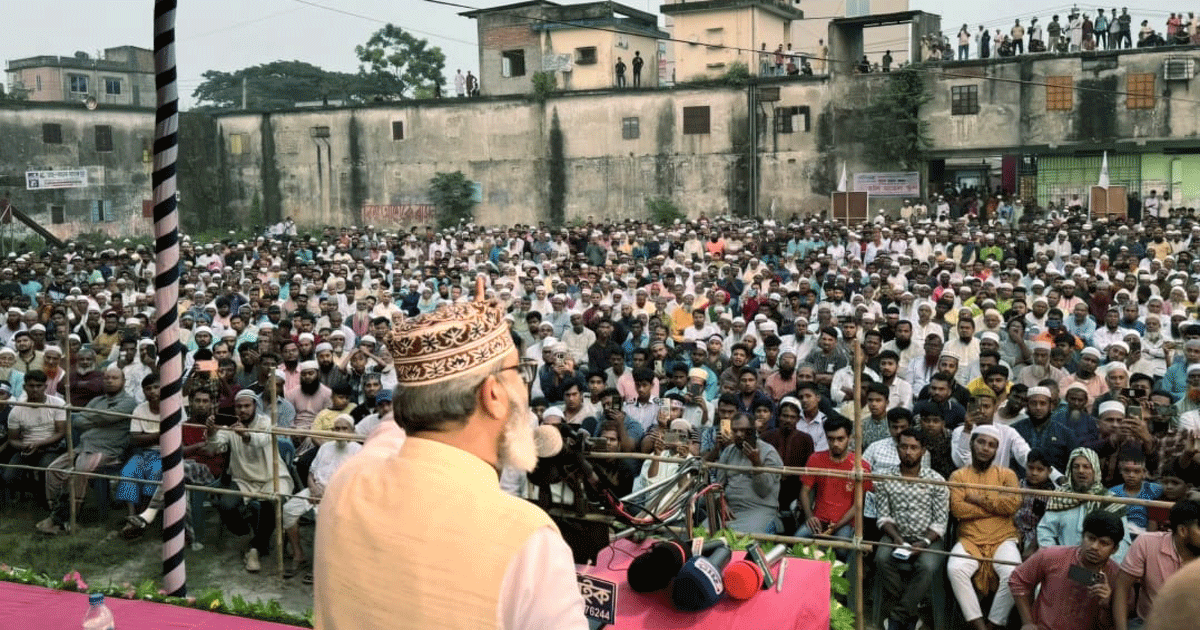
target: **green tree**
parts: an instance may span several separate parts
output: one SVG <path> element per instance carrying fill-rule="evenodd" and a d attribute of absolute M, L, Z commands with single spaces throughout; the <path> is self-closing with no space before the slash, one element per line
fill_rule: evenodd
<path fill-rule="evenodd" d="M 22 101 L 27 99 L 29 91 L 28 89 L 13 88 L 11 91 L 6 91 L 5 86 L 0 83 L 0 101 Z"/>
<path fill-rule="evenodd" d="M 451 173 L 439 172 L 430 180 L 429 195 L 437 210 L 438 224 L 440 228 L 447 228 L 455 226 L 465 221 L 473 221 L 473 209 L 476 204 L 474 197 L 474 185 L 460 170 Z"/>
<path fill-rule="evenodd" d="M 912 68 L 905 68 L 891 73 L 887 88 L 865 108 L 863 123 L 858 128 L 860 142 L 864 143 L 867 158 L 877 167 L 909 169 L 916 168 L 923 162 L 922 152 L 930 145 L 928 128 L 930 123 L 920 118 L 920 108 L 930 100 L 923 73 Z"/>
<path fill-rule="evenodd" d="M 557 82 L 556 73 L 552 71 L 540 71 L 534 73 L 531 78 L 533 90 L 532 93 L 535 100 L 540 103 L 544 101 L 557 90 Z"/>
<path fill-rule="evenodd" d="M 439 47 L 429 45 L 428 41 L 417 37 L 390 23 L 377 32 L 363 45 L 356 46 L 355 51 L 361 63 L 360 74 L 371 78 L 381 87 L 389 87 L 392 100 L 405 98 L 409 92 L 418 88 L 432 88 L 433 84 L 442 82 L 445 63 L 445 56 Z"/>
<path fill-rule="evenodd" d="M 204 79 L 192 94 L 198 103 L 198 109 L 228 109 L 242 107 L 243 87 L 246 95 L 246 107 L 253 109 L 276 109 L 293 107 L 296 102 L 334 100 L 353 102 L 366 102 L 391 93 L 391 87 L 381 85 L 368 75 L 328 71 L 306 62 L 281 60 L 245 68 L 232 72 L 209 70 L 202 75 Z"/>

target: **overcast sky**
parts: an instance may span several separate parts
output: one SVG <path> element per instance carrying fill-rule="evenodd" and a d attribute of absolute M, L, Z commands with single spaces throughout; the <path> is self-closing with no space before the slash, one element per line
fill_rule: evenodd
<path fill-rule="evenodd" d="M 228 71 L 281 59 L 305 61 L 331 70 L 354 71 L 359 66 L 352 49 L 389 21 L 441 47 L 447 57 L 447 77 L 457 68 L 474 69 L 478 66 L 476 22 L 456 15 L 464 10 L 417 0 L 180 0 L 177 21 L 180 91 L 186 108 L 192 101 L 190 95 L 201 80 L 201 73 L 210 69 Z M 0 39 L 0 57 L 6 60 L 46 54 L 68 56 L 79 50 L 95 54 L 103 48 L 124 45 L 152 47 L 152 0 L 56 0 L 42 3 L 25 3 L 21 10 L 8 10 L 3 20 L 5 36 Z M 1014 18 L 1040 17 L 1045 23 L 1053 12 L 1065 15 L 1072 5 L 1058 0 L 974 0 L 970 2 L 943 0 L 910 0 L 910 8 L 941 14 L 943 29 L 953 34 L 964 21 L 974 30 L 982 23 L 992 28 L 1011 25 Z M 1184 7 L 1164 0 L 1146 0 L 1127 5 L 1135 19 L 1134 33 L 1143 18 L 1161 32 L 1170 11 Z M 474 8 L 507 5 L 511 0 L 451 0 Z M 629 0 L 625 3 L 642 10 L 655 11 L 657 4 L 644 0 Z M 1095 4 L 1079 3 L 1082 10 L 1094 14 Z"/>

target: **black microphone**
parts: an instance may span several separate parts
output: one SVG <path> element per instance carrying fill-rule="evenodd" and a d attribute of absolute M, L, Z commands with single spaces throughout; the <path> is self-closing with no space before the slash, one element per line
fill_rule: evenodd
<path fill-rule="evenodd" d="M 689 548 L 676 541 L 663 541 L 654 544 L 650 549 L 633 560 L 627 571 L 627 580 L 630 586 L 635 592 L 644 593 L 655 591 L 665 588 L 678 573 L 690 556 Z"/>
<path fill-rule="evenodd" d="M 677 610 L 683 612 L 696 612 L 705 610 L 717 604 L 725 591 L 722 576 L 722 572 L 733 556 L 729 546 L 722 545 L 709 554 L 692 558 L 686 562 L 672 584 L 672 603 Z"/>
<path fill-rule="evenodd" d="M 627 580 L 630 586 L 635 592 L 644 593 L 665 589 L 679 572 L 686 561 L 692 557 L 691 542 L 661 541 L 654 544 L 651 548 L 634 559 L 627 570 Z M 718 539 L 705 542 L 702 553 L 711 552 L 724 545 L 724 541 Z"/>

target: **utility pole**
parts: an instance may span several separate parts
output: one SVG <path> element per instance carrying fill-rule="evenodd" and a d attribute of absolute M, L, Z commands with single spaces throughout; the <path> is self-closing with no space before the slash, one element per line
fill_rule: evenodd
<path fill-rule="evenodd" d="M 243 75 L 242 80 L 242 108 L 244 111 L 247 107 L 247 77 Z"/>

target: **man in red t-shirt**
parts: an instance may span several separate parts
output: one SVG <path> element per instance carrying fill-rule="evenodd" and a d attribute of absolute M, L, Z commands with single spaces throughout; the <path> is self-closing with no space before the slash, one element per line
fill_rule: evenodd
<path fill-rule="evenodd" d="M 796 534 L 797 537 L 809 538 L 817 536 L 851 539 L 855 514 L 854 507 L 853 480 L 845 477 L 802 475 L 801 479 L 803 486 L 800 499 L 805 521 Z M 849 451 L 852 426 L 849 420 L 837 415 L 824 421 L 823 426 L 829 450 L 813 454 L 807 461 L 807 467 L 851 472 L 854 468 L 855 455 Z M 870 465 L 863 461 L 862 468 L 864 473 L 870 473 Z M 869 480 L 864 482 L 864 492 L 871 490 L 872 486 Z"/>

